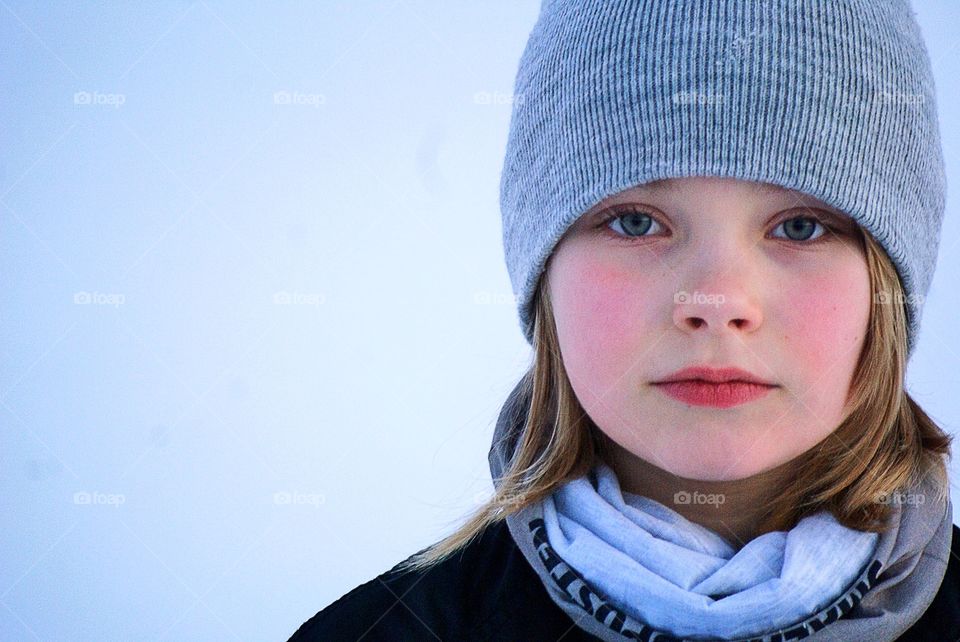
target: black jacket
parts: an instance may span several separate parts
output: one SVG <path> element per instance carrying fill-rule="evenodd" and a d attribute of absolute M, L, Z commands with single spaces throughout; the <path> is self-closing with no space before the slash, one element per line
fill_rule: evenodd
<path fill-rule="evenodd" d="M 313 642 L 421 640 L 470 641 L 575 642 L 598 639 L 579 628 L 563 610 L 555 604 L 513 540 L 504 522 L 488 528 L 464 549 L 425 572 L 398 573 L 396 567 L 353 589 L 309 619 L 294 634 L 288 642 Z M 899 642 L 957 642 L 960 638 L 960 529 L 954 524 L 950 559 L 944 580 L 933 602 L 918 622 L 899 638 Z"/>

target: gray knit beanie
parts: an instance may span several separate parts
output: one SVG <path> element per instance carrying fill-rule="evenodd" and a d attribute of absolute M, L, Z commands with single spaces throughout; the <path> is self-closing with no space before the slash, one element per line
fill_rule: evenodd
<path fill-rule="evenodd" d="M 581 215 L 609 195 L 656 179 L 696 175 L 724 176 L 772 183 L 809 194 L 850 215 L 880 243 L 895 264 L 904 289 L 908 326 L 908 355 L 912 354 L 939 247 L 946 188 L 931 62 L 908 0 L 544 0 L 519 64 L 500 188 L 505 257 L 525 338 L 533 344 L 532 297 L 547 259 L 565 231 Z"/>

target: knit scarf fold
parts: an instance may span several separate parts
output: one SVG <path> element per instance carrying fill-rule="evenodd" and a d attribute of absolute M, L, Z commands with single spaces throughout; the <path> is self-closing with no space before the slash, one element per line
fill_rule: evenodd
<path fill-rule="evenodd" d="M 744 640 L 770 642 L 806 638 L 814 642 L 848 642 L 852 640 L 894 640 L 922 616 L 936 594 L 947 568 L 952 530 L 952 501 L 936 502 L 935 490 L 929 480 L 903 494 L 914 501 L 893 504 L 893 528 L 880 534 L 846 528 L 826 511 L 804 518 L 793 529 L 762 534 L 737 551 L 712 530 L 692 522 L 663 504 L 622 490 L 613 469 L 600 461 L 588 474 L 564 484 L 546 498 L 507 517 L 508 530 L 554 600 L 582 629 L 604 640 Z M 512 392 L 500 412 L 489 457 L 494 484 L 498 485 L 524 423 L 529 402 L 521 382 Z"/>

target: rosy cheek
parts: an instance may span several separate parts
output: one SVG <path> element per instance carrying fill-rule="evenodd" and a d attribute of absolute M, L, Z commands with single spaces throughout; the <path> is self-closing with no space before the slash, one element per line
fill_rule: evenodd
<path fill-rule="evenodd" d="M 587 378 L 600 388 L 618 381 L 635 358 L 639 347 L 633 343 L 642 339 L 656 307 L 653 303 L 664 295 L 652 291 L 651 277 L 638 276 L 637 271 L 599 261 L 582 261 L 559 277 L 565 279 L 562 288 L 555 288 L 554 305 L 560 343 L 564 350 L 563 358 L 569 375 L 575 378 Z"/>
<path fill-rule="evenodd" d="M 808 373 L 818 372 L 825 375 L 840 362 L 855 361 L 858 354 L 855 348 L 861 344 L 869 316 L 870 306 L 869 282 L 865 270 L 854 269 L 825 271 L 790 280 L 791 285 L 784 288 L 777 300 L 778 317 L 782 318 L 784 339 L 792 359 L 796 359 Z"/>

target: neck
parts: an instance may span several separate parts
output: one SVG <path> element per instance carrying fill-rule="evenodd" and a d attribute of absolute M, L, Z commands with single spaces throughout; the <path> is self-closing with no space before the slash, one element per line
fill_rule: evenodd
<path fill-rule="evenodd" d="M 604 458 L 617 475 L 622 491 L 650 498 L 672 509 L 690 521 L 711 529 L 722 537 L 736 549 L 740 549 L 749 541 L 762 534 L 760 523 L 770 502 L 776 498 L 785 483 L 789 482 L 796 470 L 797 458 L 750 476 L 735 480 L 713 481 L 689 479 L 675 475 L 636 456 L 606 437 L 607 446 Z"/>

